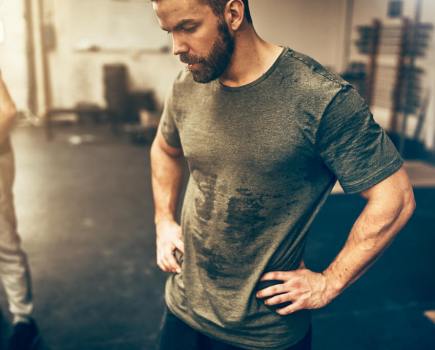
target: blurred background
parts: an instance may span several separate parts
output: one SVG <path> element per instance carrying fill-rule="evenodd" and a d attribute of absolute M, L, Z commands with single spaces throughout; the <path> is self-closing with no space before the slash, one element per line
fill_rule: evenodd
<path fill-rule="evenodd" d="M 148 0 L 0 0 L 0 69 L 19 110 L 19 122 L 12 136 L 16 158 L 15 200 L 20 234 L 32 268 L 36 318 L 43 337 L 41 349 L 154 349 L 163 307 L 162 293 L 165 276 L 156 266 L 149 160 L 149 148 L 155 133 L 165 96 L 181 65 L 171 52 L 171 37 L 161 31 Z M 376 120 L 386 129 L 404 158 L 415 189 L 417 208 L 415 215 L 387 252 L 366 275 L 329 306 L 313 313 L 313 349 L 435 349 L 435 343 L 435 84 L 435 0 L 251 0 L 250 5 L 256 31 L 266 39 L 307 54 L 354 84 L 370 105 Z M 320 271 L 327 266 L 341 247 L 364 202 L 356 195 L 343 195 L 338 184 L 313 226 L 306 253 L 307 267 Z M 0 291 L 0 342 L 5 342 L 10 332 L 5 295 Z"/>

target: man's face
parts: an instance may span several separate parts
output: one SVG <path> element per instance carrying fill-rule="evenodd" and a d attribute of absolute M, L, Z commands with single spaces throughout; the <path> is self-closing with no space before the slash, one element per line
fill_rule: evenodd
<path fill-rule="evenodd" d="M 175 55 L 179 55 L 182 62 L 188 64 L 187 67 L 191 72 L 195 81 L 202 83 L 206 83 L 216 79 L 223 74 L 230 62 L 234 49 L 234 40 L 225 22 L 217 17 L 212 11 L 210 7 L 197 0 L 159 0 L 152 3 L 162 29 L 172 34 L 173 38 L 173 51 Z"/>

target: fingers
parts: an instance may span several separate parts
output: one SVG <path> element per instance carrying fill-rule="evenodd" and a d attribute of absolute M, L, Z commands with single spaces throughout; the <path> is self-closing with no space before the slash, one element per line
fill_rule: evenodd
<path fill-rule="evenodd" d="M 269 297 L 274 295 L 283 293 L 287 291 L 287 289 L 285 285 L 283 284 L 278 284 L 264 289 L 258 292 L 257 292 L 256 296 L 259 298 L 264 298 Z"/>
<path fill-rule="evenodd" d="M 268 297 L 290 291 L 295 288 L 298 288 L 300 285 L 300 276 L 296 273 L 291 271 L 281 272 L 271 272 L 267 273 L 262 277 L 260 281 L 268 281 L 272 280 L 275 281 L 280 280 L 285 282 L 283 283 L 279 283 L 261 290 L 256 294 L 258 298 L 263 298 Z"/>
<path fill-rule="evenodd" d="M 173 253 L 175 249 L 170 249 L 166 248 L 158 254 L 157 265 L 165 272 L 175 273 L 179 273 L 181 272 L 181 268 L 176 259 Z"/>
<path fill-rule="evenodd" d="M 284 283 L 277 284 L 259 291 L 256 295 L 259 298 L 265 298 L 264 303 L 268 306 L 274 306 L 291 302 L 291 304 L 276 310 L 277 313 L 281 315 L 286 315 L 302 309 L 303 300 L 300 299 L 302 283 L 300 274 L 295 271 L 274 271 L 266 273 L 262 276 L 261 281 L 283 281 Z"/>
<path fill-rule="evenodd" d="M 264 289 L 258 292 L 256 295 L 259 298 L 266 298 L 264 301 L 265 304 L 270 306 L 279 304 L 287 302 L 293 302 L 299 294 L 298 284 L 297 280 L 293 280 L 292 282 L 288 281 L 285 283 L 278 284 Z"/>
<path fill-rule="evenodd" d="M 303 300 L 299 300 L 283 308 L 277 310 L 276 312 L 281 315 L 287 315 L 295 312 L 304 309 L 303 302 Z"/>
<path fill-rule="evenodd" d="M 305 309 L 318 309 L 328 304 L 332 299 L 326 293 L 326 285 L 325 276 L 321 273 L 314 272 L 307 269 L 300 269 L 286 272 L 278 271 L 266 273 L 260 281 L 281 280 L 285 282 L 261 290 L 257 293 L 257 297 L 264 298 L 264 303 L 269 306 L 275 306 L 277 314 L 286 315 Z M 289 301 L 292 304 L 288 305 Z"/>
<path fill-rule="evenodd" d="M 166 254 L 166 262 L 170 271 L 168 272 L 174 272 L 179 273 L 181 272 L 181 268 L 178 263 L 172 250 L 170 254 Z"/>
<path fill-rule="evenodd" d="M 176 251 L 182 255 L 184 254 L 184 245 L 182 239 L 181 227 L 176 222 L 170 221 L 161 221 L 157 227 L 156 225 L 157 241 L 157 264 L 163 272 L 177 273 L 181 273 L 181 268 L 176 256 L 174 254 Z"/>
<path fill-rule="evenodd" d="M 264 303 L 267 305 L 271 306 L 280 304 L 288 302 L 294 302 L 297 298 L 297 293 L 295 292 L 287 292 L 289 293 L 280 294 L 265 300 Z"/>
<path fill-rule="evenodd" d="M 176 261 L 174 257 L 167 257 L 163 259 L 162 258 L 161 262 L 158 262 L 158 266 L 165 272 L 174 273 L 179 273 L 181 272 L 181 268 Z"/>
<path fill-rule="evenodd" d="M 292 271 L 272 271 L 274 272 L 269 272 L 263 275 L 261 279 L 261 281 L 268 281 L 272 280 L 281 281 L 286 281 L 290 279 L 293 273 Z"/>

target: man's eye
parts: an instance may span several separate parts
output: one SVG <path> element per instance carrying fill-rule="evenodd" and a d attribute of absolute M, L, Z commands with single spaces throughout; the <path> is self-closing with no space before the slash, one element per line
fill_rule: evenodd
<path fill-rule="evenodd" d="M 191 33 L 195 31 L 196 30 L 196 26 L 192 27 L 187 27 L 183 29 L 185 32 Z"/>

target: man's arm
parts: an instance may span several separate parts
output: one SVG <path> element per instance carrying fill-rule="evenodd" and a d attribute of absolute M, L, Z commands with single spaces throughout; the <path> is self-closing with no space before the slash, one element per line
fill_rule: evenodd
<path fill-rule="evenodd" d="M 276 311 L 283 315 L 303 309 L 314 309 L 323 307 L 329 303 L 353 282 L 359 278 L 390 244 L 395 236 L 411 217 L 415 207 L 414 197 L 411 185 L 403 166 L 400 170 L 378 184 L 361 193 L 363 197 L 367 199 L 367 203 L 363 210 L 354 224 L 345 245 L 334 260 L 324 272 L 318 273 L 305 269 L 293 271 L 279 271 L 266 273 L 261 280 L 276 280 L 283 281 L 283 283 L 265 289 L 256 294 L 260 298 L 266 298 L 265 303 L 269 305 L 273 305 L 291 301 L 293 304 Z"/>
<path fill-rule="evenodd" d="M 361 193 L 363 197 L 367 199 L 367 204 L 352 228 L 350 235 L 345 245 L 331 265 L 323 273 L 328 280 L 331 288 L 331 295 L 338 294 L 349 285 L 361 276 L 374 261 L 388 246 L 396 235 L 403 227 L 411 217 L 415 209 L 415 202 L 412 187 L 403 166 L 400 170 L 379 184 Z M 346 269 L 350 265 L 354 269 Z"/>
<path fill-rule="evenodd" d="M 8 138 L 11 130 L 14 124 L 16 115 L 16 108 L 14 103 L 11 97 L 0 73 L 0 145 L 4 143 Z"/>
<path fill-rule="evenodd" d="M 182 253 L 184 252 L 181 229 L 177 223 L 175 218 L 178 199 L 180 193 L 183 174 L 182 160 L 183 154 L 181 149 L 172 147 L 167 143 L 163 136 L 160 127 L 151 149 L 152 184 L 155 208 L 155 214 L 157 253 L 157 264 L 164 272 L 180 272 L 181 269 L 174 255 L 176 248 Z"/>

